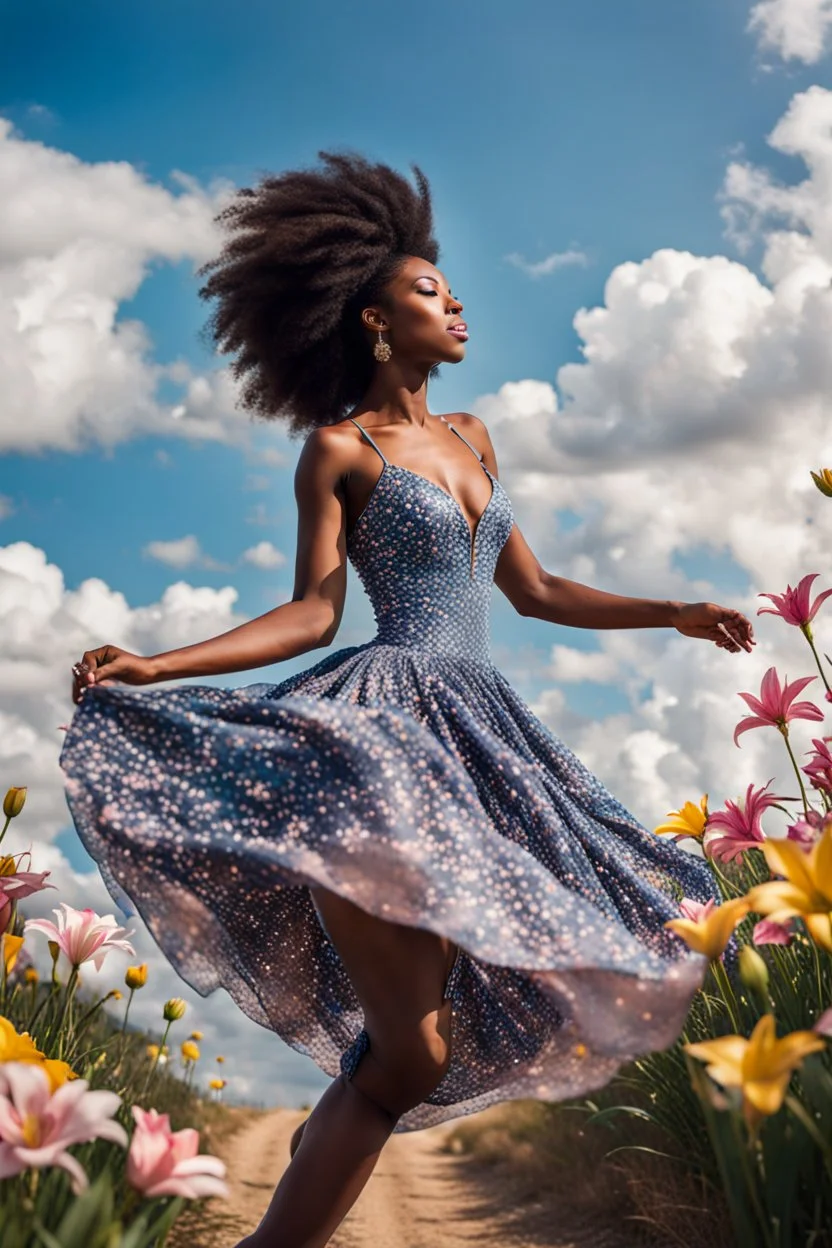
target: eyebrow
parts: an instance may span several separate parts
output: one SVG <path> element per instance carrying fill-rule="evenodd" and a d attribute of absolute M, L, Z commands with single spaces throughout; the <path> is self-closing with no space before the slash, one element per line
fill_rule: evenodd
<path fill-rule="evenodd" d="M 437 285 L 439 284 L 438 279 L 428 275 L 421 275 L 420 278 L 414 279 L 413 285 L 415 285 L 418 280 L 427 280 L 432 282 Z M 449 294 L 453 295 L 449 286 L 449 288 Z"/>

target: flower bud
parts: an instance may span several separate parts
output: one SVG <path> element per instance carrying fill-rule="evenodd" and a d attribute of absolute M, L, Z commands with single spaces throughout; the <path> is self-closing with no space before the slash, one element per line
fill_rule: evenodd
<path fill-rule="evenodd" d="M 8 790 L 5 796 L 3 804 L 3 813 L 8 818 L 13 818 L 20 814 L 25 803 L 27 792 L 27 785 L 22 787 L 13 787 Z"/>
<path fill-rule="evenodd" d="M 148 972 L 147 963 L 143 963 L 139 966 L 128 967 L 125 976 L 125 982 L 127 987 L 133 990 L 143 987 L 146 984 Z"/>
<path fill-rule="evenodd" d="M 195 1030 L 190 1033 L 190 1039 L 196 1041 L 201 1041 L 203 1038 L 203 1032 Z"/>
<path fill-rule="evenodd" d="M 225 1062 L 225 1057 L 223 1056 L 216 1056 L 216 1061 L 221 1064 Z"/>
<path fill-rule="evenodd" d="M 26 983 L 37 983 L 39 979 L 39 975 L 37 971 L 34 967 L 27 967 L 24 973 L 24 978 Z"/>
<path fill-rule="evenodd" d="M 124 997 L 122 993 L 119 989 L 110 989 L 106 995 L 105 1000 L 109 999 L 120 1000 Z"/>
<path fill-rule="evenodd" d="M 172 998 L 165 1002 L 163 1009 L 163 1018 L 167 1021 L 175 1021 L 182 1018 L 186 1009 L 186 1004 L 184 1000 L 180 998 Z"/>
<path fill-rule="evenodd" d="M 767 999 L 769 984 L 769 973 L 767 965 L 759 953 L 750 945 L 745 945 L 740 952 L 739 961 L 739 970 L 741 979 L 747 988 Z"/>
<path fill-rule="evenodd" d="M 54 967 L 57 963 L 60 953 L 60 948 L 59 943 L 53 940 L 49 940 L 48 945 Z"/>
<path fill-rule="evenodd" d="M 817 474 L 810 470 L 811 475 L 818 490 L 827 497 L 832 497 L 832 469 L 826 468 L 821 468 Z"/>

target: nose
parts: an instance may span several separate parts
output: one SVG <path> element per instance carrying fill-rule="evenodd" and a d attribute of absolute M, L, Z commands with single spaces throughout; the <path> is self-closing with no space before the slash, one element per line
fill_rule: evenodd
<path fill-rule="evenodd" d="M 450 301 L 450 308 L 458 313 L 462 311 L 464 305 L 460 299 L 451 296 Z"/>

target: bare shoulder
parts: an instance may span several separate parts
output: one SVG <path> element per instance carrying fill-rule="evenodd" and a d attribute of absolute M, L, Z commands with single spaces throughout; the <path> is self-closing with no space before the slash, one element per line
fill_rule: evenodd
<path fill-rule="evenodd" d="M 302 445 L 296 468 L 296 480 L 312 477 L 327 477 L 334 483 L 349 472 L 354 462 L 356 447 L 355 438 L 351 436 L 349 430 L 354 430 L 354 426 L 347 420 L 331 425 L 319 426 L 310 431 Z"/>
<path fill-rule="evenodd" d="M 486 424 L 476 415 L 465 412 L 458 412 L 446 418 L 456 425 L 459 430 L 476 448 L 482 455 L 487 467 L 496 475 L 497 471 L 496 457 Z"/>

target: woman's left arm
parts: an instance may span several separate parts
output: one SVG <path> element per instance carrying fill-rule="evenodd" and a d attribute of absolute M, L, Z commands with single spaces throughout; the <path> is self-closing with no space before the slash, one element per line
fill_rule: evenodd
<path fill-rule="evenodd" d="M 676 600 L 657 600 L 617 595 L 551 574 L 542 567 L 515 523 L 498 559 L 495 571 L 495 583 L 521 615 L 571 627 L 598 629 L 673 627 L 683 635 L 708 640 L 731 652 L 751 651 L 755 643 L 751 622 L 739 611 L 711 602 L 688 603 Z M 485 465 L 494 476 L 498 475 L 496 457 L 486 428 L 478 418 L 469 415 L 470 424 L 463 430 L 482 452 Z"/>

